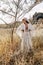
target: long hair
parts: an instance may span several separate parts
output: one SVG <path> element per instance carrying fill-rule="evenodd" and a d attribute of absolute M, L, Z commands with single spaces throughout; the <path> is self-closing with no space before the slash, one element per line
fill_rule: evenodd
<path fill-rule="evenodd" d="M 22 19 L 22 21 L 25 21 L 28 25 L 29 23 L 26 18 Z"/>
<path fill-rule="evenodd" d="M 29 23 L 26 19 L 26 23 L 29 24 Z"/>

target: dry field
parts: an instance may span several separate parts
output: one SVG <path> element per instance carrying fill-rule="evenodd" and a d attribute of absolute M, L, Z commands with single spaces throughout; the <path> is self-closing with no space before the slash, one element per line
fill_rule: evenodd
<path fill-rule="evenodd" d="M 16 34 L 17 33 L 14 33 L 13 40 L 14 43 L 12 44 L 11 41 L 11 30 L 9 29 L 0 29 L 0 65 L 43 65 L 43 29 L 37 30 L 34 37 L 32 39 L 33 45 L 33 49 L 34 47 L 33 51 L 26 53 L 22 53 L 20 52 L 19 54 L 15 55 L 15 51 L 18 51 L 19 49 L 21 40 L 20 39 Z M 14 53 L 12 51 L 12 45 L 13 45 L 13 49 Z"/>

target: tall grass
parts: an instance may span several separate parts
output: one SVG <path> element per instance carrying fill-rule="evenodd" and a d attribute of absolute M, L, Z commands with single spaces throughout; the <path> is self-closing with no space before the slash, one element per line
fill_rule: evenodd
<path fill-rule="evenodd" d="M 26 65 L 31 64 L 32 65 L 36 65 L 40 63 L 42 65 L 43 65 L 42 61 L 43 59 L 43 36 L 41 30 L 40 33 L 41 34 L 37 35 L 39 34 L 35 35 L 36 36 L 32 38 L 33 48 L 34 49 L 33 52 L 32 52 L 28 53 L 30 52 L 26 53 L 21 53 L 21 51 L 18 55 L 14 55 L 15 53 L 16 50 L 17 52 L 20 48 L 19 49 L 21 41 L 20 39 L 16 34 L 15 32 L 14 35 L 14 42 L 13 40 L 14 44 L 13 42 L 13 48 L 14 54 L 12 52 L 12 48 L 11 50 L 12 45 L 11 40 L 11 35 L 10 30 L 2 30 L 1 28 L 0 33 L 0 65 L 7 65 L 5 64 L 9 65 L 13 65 L 11 64 L 16 65 Z"/>

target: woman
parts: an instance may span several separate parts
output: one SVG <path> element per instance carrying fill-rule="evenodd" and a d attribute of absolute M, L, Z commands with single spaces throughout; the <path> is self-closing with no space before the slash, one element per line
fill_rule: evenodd
<path fill-rule="evenodd" d="M 28 21 L 26 18 L 22 19 L 22 23 L 17 29 L 16 33 L 19 35 L 20 30 L 22 32 L 21 37 L 22 35 L 21 40 L 22 38 L 21 47 L 21 51 L 23 51 L 27 52 L 31 49 L 33 48 L 32 43 L 31 37 L 31 33 L 34 29 L 34 28 L 30 22 L 28 22 Z"/>

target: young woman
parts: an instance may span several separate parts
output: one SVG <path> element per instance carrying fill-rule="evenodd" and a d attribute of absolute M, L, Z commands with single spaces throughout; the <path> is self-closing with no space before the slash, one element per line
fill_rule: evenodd
<path fill-rule="evenodd" d="M 34 29 L 34 28 L 30 22 L 25 18 L 23 20 L 22 18 L 22 23 L 17 29 L 16 33 L 17 33 L 19 36 L 21 32 L 22 33 L 21 36 L 22 41 L 21 44 L 21 48 L 20 46 L 21 50 L 22 51 L 27 52 L 31 49 L 33 48 L 32 43 L 31 37 L 31 33 Z M 20 32 L 20 33 L 19 34 L 19 32 Z"/>

